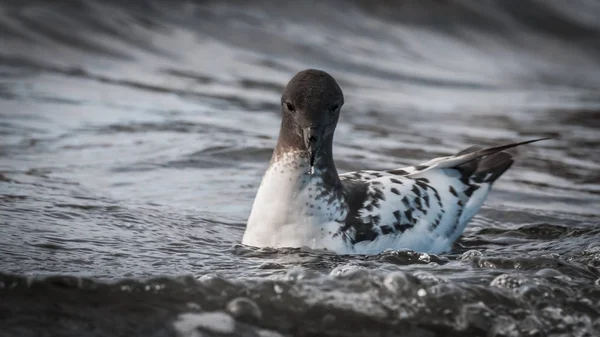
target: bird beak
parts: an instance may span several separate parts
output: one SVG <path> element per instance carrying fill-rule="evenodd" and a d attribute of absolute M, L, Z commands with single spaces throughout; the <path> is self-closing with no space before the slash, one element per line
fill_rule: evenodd
<path fill-rule="evenodd" d="M 308 154 L 310 167 L 309 165 L 309 174 L 312 174 L 314 171 L 314 165 L 317 152 L 320 146 L 320 137 L 319 133 L 315 127 L 308 127 L 303 129 L 303 138 Z"/>

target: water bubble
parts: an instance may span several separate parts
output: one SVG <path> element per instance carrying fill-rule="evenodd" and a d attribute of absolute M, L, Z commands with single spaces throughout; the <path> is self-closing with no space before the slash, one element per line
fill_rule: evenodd
<path fill-rule="evenodd" d="M 528 283 L 520 286 L 516 291 L 519 296 L 524 299 L 530 301 L 536 301 L 542 298 L 550 297 L 551 295 L 548 288 L 537 285 L 532 284 Z"/>
<path fill-rule="evenodd" d="M 333 325 L 336 321 L 337 320 L 335 316 L 332 314 L 329 313 L 325 315 L 322 320 L 323 325 L 328 326 L 329 326 Z"/>
<path fill-rule="evenodd" d="M 525 283 L 525 279 L 520 275 L 506 274 L 501 274 L 495 278 L 491 281 L 490 286 L 504 288 L 512 289 L 520 287 L 521 285 Z"/>
<path fill-rule="evenodd" d="M 468 250 L 461 255 L 460 260 L 463 261 L 470 261 L 477 257 L 480 257 L 484 255 L 479 251 L 477 250 Z"/>
<path fill-rule="evenodd" d="M 600 242 L 591 242 L 593 243 L 589 244 L 583 252 L 584 254 L 588 254 L 590 255 L 598 253 L 600 253 Z"/>
<path fill-rule="evenodd" d="M 285 269 L 285 265 L 284 267 L 282 264 L 271 262 L 264 262 L 266 263 L 262 263 L 258 268 L 259 269 L 273 269 L 271 270 L 280 269 Z"/>
<path fill-rule="evenodd" d="M 544 268 L 539 270 L 534 274 L 538 276 L 551 277 L 562 276 L 563 274 L 556 270 L 551 268 Z"/>
<path fill-rule="evenodd" d="M 395 271 L 385 276 L 383 283 L 384 287 L 391 292 L 396 293 L 401 293 L 406 291 L 410 289 L 413 283 L 408 279 L 407 274 L 401 271 Z"/>
<path fill-rule="evenodd" d="M 413 276 L 417 278 L 420 281 L 426 284 L 433 285 L 446 282 L 445 280 L 425 271 L 417 271 L 413 273 Z"/>
<path fill-rule="evenodd" d="M 422 288 L 417 291 L 417 295 L 420 297 L 423 297 L 427 295 L 427 293 L 425 289 Z"/>
<path fill-rule="evenodd" d="M 330 273 L 331 276 L 343 278 L 348 279 L 359 279 L 368 277 L 369 273 L 368 269 L 361 266 L 348 264 L 348 265 L 339 266 L 333 269 Z"/>
<path fill-rule="evenodd" d="M 226 311 L 230 313 L 234 317 L 246 321 L 256 322 L 262 320 L 262 312 L 259 306 L 255 302 L 250 299 L 243 297 L 239 297 L 232 300 L 228 303 L 226 307 Z"/>
<path fill-rule="evenodd" d="M 600 318 L 597 318 L 592 324 L 592 325 L 596 330 L 600 331 Z M 600 305 L 600 302 L 599 303 Z"/>
<path fill-rule="evenodd" d="M 489 330 L 490 326 L 490 321 L 496 314 L 480 300 L 479 302 L 466 304 L 461 307 L 459 315 L 456 318 L 456 322 L 457 328 L 462 330 L 468 327 L 474 327 L 478 328 L 482 330 Z"/>
<path fill-rule="evenodd" d="M 600 253 L 596 253 L 593 257 L 591 261 L 591 265 L 596 266 L 600 266 Z"/>
<path fill-rule="evenodd" d="M 189 302 L 185 304 L 188 309 L 195 310 L 201 310 L 201 306 L 198 304 L 194 302 Z"/>
<path fill-rule="evenodd" d="M 283 293 L 283 289 L 282 286 L 276 283 L 273 286 L 273 288 L 276 294 L 280 294 Z"/>
<path fill-rule="evenodd" d="M 510 317 L 504 316 L 500 316 L 495 319 L 493 326 L 488 333 L 488 336 L 509 337 L 516 337 L 520 336 L 520 334 L 516 321 Z"/>
<path fill-rule="evenodd" d="M 539 318 L 534 315 L 528 315 L 518 323 L 521 331 L 523 331 L 525 336 L 533 336 L 537 337 L 538 336 L 542 336 L 540 326 L 541 328 L 542 324 Z"/>
<path fill-rule="evenodd" d="M 397 317 L 401 319 L 406 319 L 410 317 L 410 314 L 405 308 L 401 307 L 398 311 Z"/>
<path fill-rule="evenodd" d="M 560 258 L 560 254 L 554 253 L 550 253 L 548 254 L 542 254 L 541 257 L 545 258 L 554 259 L 558 259 Z"/>
<path fill-rule="evenodd" d="M 295 267 L 291 269 L 284 275 L 283 280 L 286 281 L 293 281 L 291 282 L 308 279 L 315 278 L 319 275 L 317 272 L 304 268 L 300 267 Z"/>
<path fill-rule="evenodd" d="M 207 282 L 211 282 L 212 281 L 219 278 L 219 275 L 215 274 L 206 274 L 202 275 L 197 278 L 198 280 L 199 281 L 203 283 Z"/>
<path fill-rule="evenodd" d="M 207 286 L 215 288 L 223 288 L 229 285 L 229 282 L 219 276 L 215 274 L 206 274 L 206 275 L 199 276 L 198 281 L 204 285 Z"/>
<path fill-rule="evenodd" d="M 431 260 L 431 258 L 429 254 L 425 253 L 421 253 L 418 258 L 419 261 L 425 263 L 429 263 Z"/>
<path fill-rule="evenodd" d="M 542 309 L 542 313 L 547 317 L 553 319 L 551 320 L 560 321 L 564 319 L 563 311 L 562 308 L 552 307 L 549 306 Z"/>
<path fill-rule="evenodd" d="M 543 268 L 536 272 L 535 275 L 538 276 L 546 277 L 550 278 L 550 277 L 566 281 L 570 281 L 571 277 L 567 276 L 556 270 L 551 268 Z"/>
<path fill-rule="evenodd" d="M 229 291 L 234 291 L 235 287 L 232 283 L 225 279 L 212 274 L 208 275 L 205 275 L 199 278 L 199 282 L 204 288 L 209 288 L 211 292 L 218 294 L 222 296 L 228 296 Z"/>

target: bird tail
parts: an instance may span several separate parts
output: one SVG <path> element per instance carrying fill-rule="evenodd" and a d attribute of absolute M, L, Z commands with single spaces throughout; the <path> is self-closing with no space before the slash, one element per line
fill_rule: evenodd
<path fill-rule="evenodd" d="M 513 163 L 513 156 L 509 153 L 504 151 L 522 145 L 549 139 L 550 138 L 541 138 L 522 142 L 515 142 L 498 146 L 485 148 L 477 147 L 470 147 L 459 152 L 452 156 L 437 158 L 423 164 L 421 166 L 427 166 L 427 168 L 410 175 L 417 175 L 435 168 L 454 168 L 460 171 L 462 176 L 466 178 L 470 178 L 475 182 L 481 183 L 486 182 L 491 183 L 500 177 Z"/>

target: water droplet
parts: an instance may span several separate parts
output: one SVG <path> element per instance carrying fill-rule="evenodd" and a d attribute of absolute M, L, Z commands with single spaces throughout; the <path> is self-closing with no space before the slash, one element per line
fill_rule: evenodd
<path fill-rule="evenodd" d="M 444 283 L 446 282 L 445 280 L 430 273 L 425 271 L 417 271 L 413 273 L 414 278 L 415 277 L 422 282 L 429 285 Z"/>
<path fill-rule="evenodd" d="M 518 287 L 514 284 L 510 284 L 503 287 L 515 290 L 518 296 L 527 301 L 539 299 L 547 297 L 550 295 L 545 287 L 541 287 L 530 283 L 526 283 Z"/>
<path fill-rule="evenodd" d="M 391 292 L 396 293 L 401 293 L 409 290 L 413 283 L 410 281 L 405 273 L 401 271 L 395 271 L 385 276 L 383 283 L 384 287 Z"/>
<path fill-rule="evenodd" d="M 262 263 L 258 268 L 259 269 L 283 269 L 286 268 L 282 265 L 277 263 L 271 262 L 264 262 L 266 263 Z"/>
<path fill-rule="evenodd" d="M 600 242 L 594 242 L 590 244 L 587 247 L 583 252 L 585 254 L 590 254 L 600 253 Z"/>
<path fill-rule="evenodd" d="M 348 279 L 355 279 L 364 278 L 368 277 L 369 271 L 364 267 L 356 265 L 350 264 L 345 264 L 347 265 L 342 265 L 335 268 L 330 272 L 330 275 L 336 277 Z"/>
<path fill-rule="evenodd" d="M 554 277 L 563 275 L 563 274 L 556 270 L 551 268 L 545 268 L 538 270 L 535 274 L 535 275 L 540 276 L 550 277 Z"/>
<path fill-rule="evenodd" d="M 484 255 L 479 251 L 477 250 L 470 250 L 463 253 L 460 258 L 461 261 L 470 261 L 477 257 L 480 257 Z"/>
<path fill-rule="evenodd" d="M 571 277 L 567 276 L 556 270 L 551 268 L 543 268 L 536 272 L 535 275 L 549 278 L 551 277 L 562 280 L 566 281 L 570 281 Z"/>
<path fill-rule="evenodd" d="M 220 277 L 213 274 L 210 274 L 199 277 L 199 282 L 203 284 L 205 286 L 209 287 L 214 290 L 217 291 L 225 292 L 231 285 L 228 281 Z"/>
<path fill-rule="evenodd" d="M 276 283 L 277 284 L 274 284 L 273 288 L 275 292 L 275 293 L 280 294 L 283 292 L 283 288 L 280 286 L 282 285 L 280 285 Z"/>
<path fill-rule="evenodd" d="M 549 306 L 542 309 L 543 314 L 548 317 L 554 320 L 558 321 L 562 321 L 564 317 L 563 311 L 562 308 L 558 308 Z"/>
<path fill-rule="evenodd" d="M 423 297 L 427 295 L 427 293 L 425 289 L 421 288 L 417 291 L 417 295 L 420 297 Z"/>
<path fill-rule="evenodd" d="M 410 316 L 408 312 L 403 308 L 401 308 L 398 313 L 398 318 L 402 319 L 406 319 Z"/>
<path fill-rule="evenodd" d="M 186 307 L 192 310 L 201 310 L 201 306 L 198 304 L 194 302 L 188 302 L 187 304 L 186 302 Z"/>
<path fill-rule="evenodd" d="M 513 318 L 506 316 L 500 316 L 494 319 L 494 324 L 491 328 L 488 334 L 489 336 L 500 337 L 500 336 L 515 337 L 520 336 L 520 333 L 517 324 Z"/>
<path fill-rule="evenodd" d="M 250 299 L 242 297 L 239 297 L 232 300 L 228 303 L 226 307 L 226 311 L 230 313 L 234 317 L 245 321 L 256 322 L 262 320 L 262 311 L 256 303 Z"/>
<path fill-rule="evenodd" d="M 202 283 L 214 281 L 212 280 L 217 279 L 220 277 L 216 274 L 206 274 L 204 275 L 200 275 L 202 276 L 198 277 L 198 281 L 202 282 Z"/>
<path fill-rule="evenodd" d="M 327 313 L 322 319 L 322 321 L 325 326 L 329 326 L 335 324 L 336 320 L 337 320 L 335 316 L 332 314 Z"/>
<path fill-rule="evenodd" d="M 283 278 L 284 281 L 297 281 L 309 278 L 313 278 L 317 276 L 318 274 L 317 272 L 300 267 L 294 267 L 287 272 Z"/>

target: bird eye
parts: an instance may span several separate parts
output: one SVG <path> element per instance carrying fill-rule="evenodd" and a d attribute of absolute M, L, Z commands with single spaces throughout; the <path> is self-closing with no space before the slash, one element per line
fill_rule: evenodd
<path fill-rule="evenodd" d="M 294 112 L 295 110 L 295 109 L 291 102 L 286 102 L 284 103 L 286 107 L 290 112 Z"/>
<path fill-rule="evenodd" d="M 339 107 L 338 103 L 337 105 L 336 103 L 331 109 L 332 112 L 338 111 L 337 110 Z"/>

